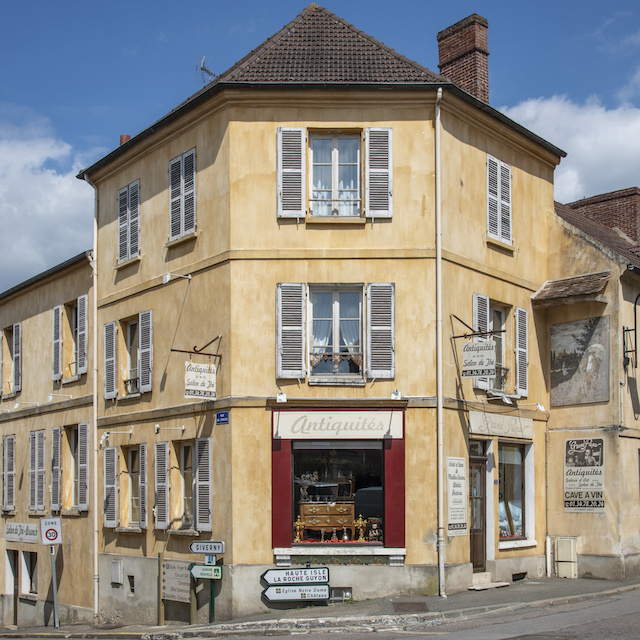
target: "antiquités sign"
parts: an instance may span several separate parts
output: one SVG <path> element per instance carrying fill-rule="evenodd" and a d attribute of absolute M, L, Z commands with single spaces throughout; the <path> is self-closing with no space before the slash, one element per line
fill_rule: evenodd
<path fill-rule="evenodd" d="M 273 437 L 285 439 L 347 439 L 351 440 L 361 439 L 403 438 L 403 410 L 362 411 L 284 411 L 276 410 L 273 415 Z"/>
<path fill-rule="evenodd" d="M 185 361 L 185 397 L 191 397 L 216 399 L 216 368 L 214 364 L 201 364 Z"/>
<path fill-rule="evenodd" d="M 467 341 L 463 346 L 462 371 L 462 377 L 494 377 L 496 374 L 496 349 L 494 340 L 482 342 Z"/>

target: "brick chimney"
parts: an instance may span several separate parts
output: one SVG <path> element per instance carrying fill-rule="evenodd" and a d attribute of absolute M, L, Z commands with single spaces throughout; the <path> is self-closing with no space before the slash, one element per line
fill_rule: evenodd
<path fill-rule="evenodd" d="M 121 146 L 130 140 L 130 135 L 126 134 L 121 134 L 120 137 L 120 146 Z"/>
<path fill-rule="evenodd" d="M 567 206 L 583 214 L 590 219 L 612 229 L 618 229 L 635 242 L 640 242 L 640 189 L 636 187 L 610 192 L 583 199 L 569 204 Z"/>
<path fill-rule="evenodd" d="M 473 14 L 438 33 L 439 63 L 440 73 L 458 86 L 483 102 L 489 103 L 488 59 L 489 52 L 487 41 L 488 21 L 477 14 Z"/>

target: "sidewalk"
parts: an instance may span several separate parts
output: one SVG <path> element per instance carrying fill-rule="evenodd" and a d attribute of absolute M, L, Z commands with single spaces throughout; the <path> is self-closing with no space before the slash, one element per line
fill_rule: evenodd
<path fill-rule="evenodd" d="M 516 582 L 504 587 L 478 591 L 466 591 L 443 598 L 439 596 L 407 596 L 279 610 L 264 609 L 263 613 L 228 621 L 204 625 L 186 625 L 172 622 L 164 626 L 93 627 L 84 625 L 12 629 L 0 628 L 0 638 L 24 638 L 29 637 L 58 639 L 65 638 L 78 640 L 87 638 L 129 640 L 154 640 L 241 635 L 285 635 L 291 632 L 301 633 L 326 629 L 354 632 L 384 628 L 416 630 L 442 621 L 490 614 L 495 611 L 563 604 L 610 596 L 621 592 L 640 588 L 640 583 L 633 581 L 626 582 L 582 579 L 541 578 Z"/>

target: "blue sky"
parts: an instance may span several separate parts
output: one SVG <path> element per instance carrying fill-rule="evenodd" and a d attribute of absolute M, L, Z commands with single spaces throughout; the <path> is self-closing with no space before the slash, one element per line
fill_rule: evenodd
<path fill-rule="evenodd" d="M 136 135 L 204 85 L 199 62 L 219 74 L 299 14 L 308 3 L 289 0 L 184 1 L 142 0 L 79 3 L 25 0 L 21 3 L 4 2 L 0 38 L 0 210 L 6 233 L 0 234 L 0 292 L 88 248 L 92 241 L 93 191 L 74 177 L 78 171 L 117 147 L 120 134 Z M 569 153 L 556 173 L 556 199 L 564 202 L 640 183 L 640 3 L 631 1 L 541 0 L 535 3 L 512 0 L 439 2 L 363 0 L 328 0 L 319 4 L 406 56 L 438 72 L 437 32 L 474 12 L 489 21 L 490 103 L 495 107 Z"/>

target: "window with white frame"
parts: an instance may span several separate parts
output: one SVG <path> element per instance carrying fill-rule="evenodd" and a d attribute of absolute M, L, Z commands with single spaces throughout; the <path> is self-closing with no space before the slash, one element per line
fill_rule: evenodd
<path fill-rule="evenodd" d="M 487 154 L 487 236 L 509 244 L 512 244 L 512 211 L 511 188 L 511 170 L 510 166 Z"/>
<path fill-rule="evenodd" d="M 30 432 L 30 459 L 29 482 L 30 489 L 29 494 L 29 511 L 43 511 L 45 506 L 45 430 L 39 430 Z"/>
<path fill-rule="evenodd" d="M 104 369 L 105 399 L 113 399 L 152 391 L 153 347 L 153 316 L 152 309 L 118 322 L 110 322 L 104 325 Z M 124 363 L 121 370 L 118 366 L 119 362 Z"/>
<path fill-rule="evenodd" d="M 174 240 L 196 231 L 196 152 L 195 147 L 170 161 L 170 232 L 169 239 Z"/>
<path fill-rule="evenodd" d="M 2 347 L 0 351 L 0 373 L 1 395 L 6 396 L 12 396 L 21 390 L 22 375 L 21 340 L 21 323 L 16 323 L 4 329 L 2 333 Z"/>
<path fill-rule="evenodd" d="M 388 128 L 369 128 L 365 130 L 323 131 L 317 130 L 309 131 L 302 127 L 279 127 L 277 139 L 278 218 L 305 218 L 308 210 L 310 216 L 320 218 L 345 217 L 392 218 L 392 130 Z M 364 166 L 361 160 L 364 156 Z"/>
<path fill-rule="evenodd" d="M 13 511 L 15 508 L 15 435 L 7 435 L 2 437 L 2 511 Z"/>
<path fill-rule="evenodd" d="M 500 443 L 498 449 L 499 464 L 498 468 L 499 476 L 499 525 L 500 539 L 513 538 L 521 538 L 525 536 L 525 448 L 523 444 Z"/>
<path fill-rule="evenodd" d="M 206 531 L 212 531 L 211 486 L 212 461 L 211 438 L 200 438 L 193 441 L 161 442 L 155 443 L 155 529 L 176 529 Z M 180 498 L 177 503 L 170 503 L 169 494 L 171 485 L 178 489 Z"/>
<path fill-rule="evenodd" d="M 37 552 L 22 551 L 21 589 L 21 593 L 27 595 L 33 595 L 37 594 L 38 573 Z"/>
<path fill-rule="evenodd" d="M 395 287 L 393 283 L 372 283 L 367 286 L 342 284 L 330 285 L 306 285 L 302 283 L 280 283 L 277 287 L 277 315 L 276 358 L 278 378 L 305 379 L 309 371 L 309 383 L 363 384 L 365 375 L 370 378 L 393 378 L 395 374 Z"/>
<path fill-rule="evenodd" d="M 487 296 L 475 293 L 473 297 L 473 317 L 475 341 L 480 342 L 493 341 L 496 348 L 496 376 L 492 378 L 483 377 L 474 379 L 474 387 L 491 391 L 512 392 L 521 397 L 528 396 L 528 311 L 517 306 L 513 311 L 513 324 L 510 325 L 511 308 L 498 302 L 493 301 Z M 513 325 L 513 330 L 508 329 Z"/>
<path fill-rule="evenodd" d="M 139 226 L 140 204 L 140 181 L 136 180 L 119 191 L 118 196 L 118 262 L 124 262 L 139 255 L 139 247 L 140 233 Z"/>
<path fill-rule="evenodd" d="M 62 428 L 57 427 L 52 430 L 51 481 L 51 511 L 69 510 L 88 511 L 88 501 L 89 427 L 87 422 Z"/>
<path fill-rule="evenodd" d="M 87 313 L 88 299 L 87 295 L 82 295 L 72 302 L 54 307 L 53 312 L 53 355 L 52 360 L 53 380 L 62 382 L 74 380 L 80 375 L 87 373 Z"/>

